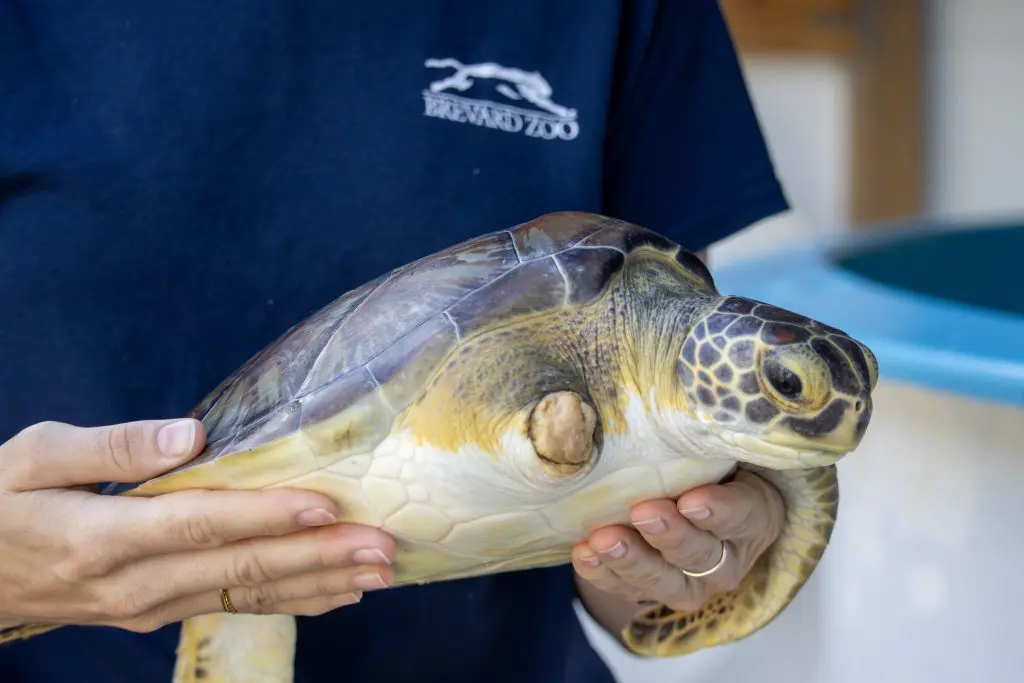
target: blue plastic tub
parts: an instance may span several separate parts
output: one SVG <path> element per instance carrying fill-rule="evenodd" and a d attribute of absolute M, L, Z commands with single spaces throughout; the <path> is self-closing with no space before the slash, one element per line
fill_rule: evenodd
<path fill-rule="evenodd" d="M 764 258 L 730 265 L 715 272 L 721 290 L 765 299 L 830 323 L 861 339 L 876 351 L 884 374 L 890 378 L 984 399 L 1024 405 L 1024 223 L 964 227 L 924 227 L 885 237 L 850 240 L 770 255 Z"/>

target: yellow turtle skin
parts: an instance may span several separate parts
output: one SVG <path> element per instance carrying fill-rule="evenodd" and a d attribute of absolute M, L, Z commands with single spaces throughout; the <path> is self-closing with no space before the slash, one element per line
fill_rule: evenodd
<path fill-rule="evenodd" d="M 479 237 L 397 269 L 335 300 L 282 335 L 211 392 L 192 412 L 208 429 L 207 447 L 195 460 L 162 476 L 111 493 L 147 497 L 185 489 L 250 489 L 285 486 L 318 490 L 337 501 L 343 521 L 379 527 L 396 538 L 395 587 L 569 563 L 571 546 L 604 525 L 626 523 L 630 506 L 722 480 L 741 467 L 774 483 L 786 502 L 787 516 L 781 534 L 736 589 L 687 614 L 662 606 L 644 606 L 622 636 L 638 655 L 675 656 L 740 639 L 766 626 L 788 605 L 820 560 L 834 527 L 839 502 L 835 462 L 857 447 L 869 424 L 878 366 L 870 350 L 838 329 L 759 301 L 719 294 L 709 271 L 693 254 L 653 231 L 608 217 L 563 211 Z M 296 632 L 292 617 L 213 614 L 184 622 L 173 683 L 291 683 Z M 0 633 L 0 642 L 29 637 L 56 627 L 26 624 Z"/>

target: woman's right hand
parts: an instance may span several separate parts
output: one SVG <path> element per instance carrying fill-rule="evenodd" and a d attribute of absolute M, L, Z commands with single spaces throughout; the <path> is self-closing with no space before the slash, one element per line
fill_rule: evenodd
<path fill-rule="evenodd" d="M 328 497 L 309 491 L 281 489 L 250 491 L 189 490 L 149 498 L 99 495 L 98 482 L 134 482 L 152 477 L 194 458 L 206 441 L 202 424 L 194 419 L 135 422 L 87 429 L 56 422 L 34 424 L 0 446 L 0 626 L 30 623 L 110 625 L 142 633 L 195 615 L 222 611 L 219 589 L 226 588 L 237 612 L 315 615 L 358 601 L 363 592 L 391 583 L 395 545 L 389 535 L 370 527 L 333 523 L 338 510 Z"/>

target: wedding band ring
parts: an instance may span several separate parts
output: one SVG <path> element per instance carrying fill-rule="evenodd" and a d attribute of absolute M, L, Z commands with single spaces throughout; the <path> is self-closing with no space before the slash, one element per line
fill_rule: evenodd
<path fill-rule="evenodd" d="M 238 614 L 234 607 L 228 592 L 228 589 L 222 588 L 219 592 L 221 603 L 225 612 L 232 614 Z"/>
<path fill-rule="evenodd" d="M 709 569 L 697 572 L 692 572 L 685 569 L 681 569 L 682 573 L 688 577 L 697 578 L 705 577 L 715 572 L 723 566 L 727 559 L 728 554 L 727 545 L 724 541 L 721 541 L 721 556 L 717 563 Z"/>

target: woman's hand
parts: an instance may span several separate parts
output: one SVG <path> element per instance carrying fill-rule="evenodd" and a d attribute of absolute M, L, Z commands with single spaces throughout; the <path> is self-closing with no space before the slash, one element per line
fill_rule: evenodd
<path fill-rule="evenodd" d="M 0 446 L 0 624 L 9 625 L 26 623 L 111 625 L 134 631 L 148 631 L 195 615 L 222 610 L 219 589 L 226 588 L 237 612 L 313 615 L 358 601 L 363 591 L 385 586 L 393 579 L 389 566 L 395 551 L 392 538 L 373 528 L 334 523 L 337 510 L 330 499 L 314 492 L 281 489 L 254 491 L 185 491 L 147 498 L 102 496 L 95 492 L 98 482 L 134 482 L 153 477 L 193 458 L 206 442 L 201 423 L 195 420 L 143 421 L 88 429 L 54 422 L 33 425 Z"/>
<path fill-rule="evenodd" d="M 731 483 L 701 487 L 685 493 L 677 500 L 654 500 L 635 505 L 630 514 L 631 527 L 615 526 L 600 529 L 573 549 L 572 558 L 583 603 L 598 622 L 616 637 L 637 611 L 639 601 L 652 600 L 682 611 L 695 611 L 713 596 L 734 589 L 750 570 L 756 560 L 779 536 L 785 517 L 784 503 L 778 491 L 761 477 L 740 471 Z M 692 573 L 710 572 L 703 576 L 688 576 L 683 570 Z"/>

